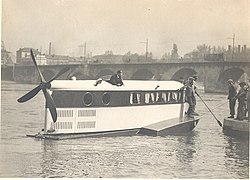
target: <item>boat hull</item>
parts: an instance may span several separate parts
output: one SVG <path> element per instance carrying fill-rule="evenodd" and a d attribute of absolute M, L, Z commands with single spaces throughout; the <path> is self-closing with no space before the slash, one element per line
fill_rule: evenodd
<path fill-rule="evenodd" d="M 125 130 L 110 131 L 100 132 L 94 132 L 76 133 L 59 133 L 55 134 L 51 133 L 47 133 L 43 134 L 44 133 L 38 133 L 33 135 L 29 134 L 25 136 L 29 137 L 32 137 L 40 139 L 45 139 L 60 140 L 69 139 L 86 138 L 90 138 L 107 137 L 124 136 L 133 136 L 138 135 L 138 133 L 140 129 L 127 129 Z"/>
<path fill-rule="evenodd" d="M 249 122 L 247 121 L 241 121 L 228 118 L 226 118 L 224 119 L 223 128 L 223 133 L 226 135 L 233 137 L 245 139 L 249 139 Z"/>
<path fill-rule="evenodd" d="M 42 139 L 50 139 L 57 140 L 68 139 L 83 138 L 92 137 L 90 138 L 100 137 L 104 137 L 125 136 L 131 136 L 140 135 L 157 136 L 178 135 L 183 135 L 193 130 L 197 125 L 199 121 L 199 117 L 198 116 L 191 119 L 185 116 L 185 121 L 180 122 L 176 123 L 176 118 L 155 123 L 149 125 L 141 128 L 127 129 L 122 130 L 106 131 L 94 132 L 72 133 L 46 133 L 44 134 L 40 133 L 33 135 L 27 135 L 28 137 L 32 137 Z M 171 121 L 175 123 L 171 125 Z"/>
<path fill-rule="evenodd" d="M 139 129 L 146 126 L 164 121 L 168 122 L 170 126 L 180 123 L 185 122 L 187 119 L 184 118 L 184 114 L 185 104 L 168 104 L 164 105 L 159 105 L 139 106 L 117 107 L 93 108 L 57 108 L 57 112 L 58 116 L 56 124 L 53 122 L 48 109 L 46 114 L 47 120 L 45 130 L 45 132 L 50 132 L 54 134 L 77 133 L 85 133 L 108 132 L 119 131 L 123 130 L 132 129 Z"/>

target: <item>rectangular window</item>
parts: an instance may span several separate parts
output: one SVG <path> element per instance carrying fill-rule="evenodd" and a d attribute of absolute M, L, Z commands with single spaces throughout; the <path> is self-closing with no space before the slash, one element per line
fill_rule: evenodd
<path fill-rule="evenodd" d="M 148 91 L 146 94 L 145 92 L 145 103 L 147 104 L 151 104 L 156 102 L 157 98 L 157 94 L 156 94 L 152 92 L 149 93 Z"/>
<path fill-rule="evenodd" d="M 166 102 L 166 93 L 164 92 L 156 92 L 156 102 L 158 103 L 162 103 Z"/>
<path fill-rule="evenodd" d="M 167 93 L 163 92 L 162 93 L 163 102 L 167 102 Z"/>
<path fill-rule="evenodd" d="M 154 93 L 150 93 L 150 103 L 154 103 L 155 101 L 155 94 Z"/>
<path fill-rule="evenodd" d="M 175 92 L 171 92 L 171 102 L 177 102 L 177 93 Z"/>
<path fill-rule="evenodd" d="M 183 91 L 156 91 L 152 92 L 145 92 L 144 97 L 145 95 L 145 100 L 144 98 L 145 104 L 159 104 L 168 103 L 166 104 L 178 103 L 183 102 Z"/>
<path fill-rule="evenodd" d="M 141 100 L 140 101 L 141 95 L 140 93 L 131 93 L 130 96 L 130 104 L 140 104 Z"/>
<path fill-rule="evenodd" d="M 171 99 L 170 96 L 171 93 L 170 92 L 166 92 L 166 101 L 169 102 L 170 102 Z"/>
<path fill-rule="evenodd" d="M 179 91 L 178 94 L 178 102 L 183 102 L 184 101 L 183 98 L 183 91 Z"/>

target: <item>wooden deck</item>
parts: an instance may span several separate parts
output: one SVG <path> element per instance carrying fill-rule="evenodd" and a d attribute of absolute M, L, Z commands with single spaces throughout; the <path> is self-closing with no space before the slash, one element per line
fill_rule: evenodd
<path fill-rule="evenodd" d="M 179 122 L 179 118 L 162 121 L 157 123 L 151 124 L 140 129 L 139 134 L 149 135 L 154 136 L 164 136 L 172 134 L 180 135 L 188 132 L 192 131 L 198 123 L 199 119 L 198 115 L 193 118 L 189 118 L 185 117 L 184 121 Z"/>

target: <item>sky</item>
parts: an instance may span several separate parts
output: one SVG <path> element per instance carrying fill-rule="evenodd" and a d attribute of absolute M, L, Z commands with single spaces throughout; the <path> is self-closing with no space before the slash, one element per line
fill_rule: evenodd
<path fill-rule="evenodd" d="M 41 50 L 44 54 L 49 52 L 49 41 L 52 45 L 52 53 L 55 54 L 77 56 L 83 55 L 83 48 L 80 47 L 86 42 L 86 49 L 87 53 L 92 52 L 93 55 L 104 54 L 105 51 L 112 50 L 114 54 L 124 54 L 130 51 L 133 53 L 143 54 L 146 50 L 146 39 L 148 39 L 148 51 L 153 53 L 155 58 L 161 58 L 164 53 L 171 52 L 174 43 L 177 44 L 179 55 L 183 55 L 196 49 L 197 45 L 204 44 L 215 46 L 223 46 L 226 48 L 233 43 L 233 34 L 235 34 L 235 44 L 246 45 L 250 48 L 250 0 L 2 0 L 2 25 L 1 38 L 4 43 L 6 49 L 14 53 L 20 48 L 25 47 L 30 47 Z"/>

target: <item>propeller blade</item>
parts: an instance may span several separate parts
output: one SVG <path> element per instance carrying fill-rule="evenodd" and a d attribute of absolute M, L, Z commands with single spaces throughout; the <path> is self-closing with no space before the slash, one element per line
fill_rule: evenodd
<path fill-rule="evenodd" d="M 33 89 L 17 100 L 19 103 L 22 103 L 27 101 L 34 97 L 41 89 L 40 85 L 39 85 Z"/>
<path fill-rule="evenodd" d="M 39 68 L 38 67 L 37 63 L 36 62 L 35 57 L 33 53 L 32 49 L 30 49 L 31 56 L 34 64 L 39 74 L 40 81 L 45 83 L 45 80 Z"/>
<path fill-rule="evenodd" d="M 61 70 L 53 77 L 48 81 L 48 83 L 52 82 L 52 81 L 60 76 L 66 72 L 71 68 L 68 67 L 66 67 Z"/>
<path fill-rule="evenodd" d="M 56 107 L 53 99 L 47 90 L 48 89 L 43 89 L 43 92 L 45 96 L 46 102 L 46 106 L 48 107 L 54 123 L 55 121 L 56 123 L 57 117 Z"/>

